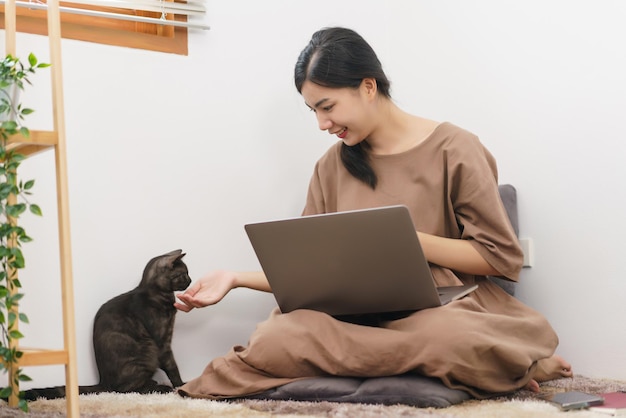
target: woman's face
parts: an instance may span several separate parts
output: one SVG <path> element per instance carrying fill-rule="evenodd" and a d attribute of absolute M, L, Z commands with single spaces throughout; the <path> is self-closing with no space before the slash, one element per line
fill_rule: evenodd
<path fill-rule="evenodd" d="M 375 86 L 373 96 L 364 79 L 359 88 L 331 88 L 318 85 L 309 81 L 305 81 L 301 90 L 305 103 L 316 115 L 320 129 L 338 137 L 348 146 L 356 145 L 368 137 L 372 132 L 375 121 L 371 97 L 375 96 Z"/>

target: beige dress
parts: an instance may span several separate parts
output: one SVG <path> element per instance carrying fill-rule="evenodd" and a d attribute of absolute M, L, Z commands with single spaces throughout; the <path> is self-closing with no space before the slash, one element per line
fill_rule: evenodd
<path fill-rule="evenodd" d="M 298 310 L 284 315 L 277 310 L 253 332 L 247 347 L 235 346 L 229 353 L 210 362 L 201 375 L 180 388 L 179 394 L 196 397 L 221 398 L 253 394 L 303 378 L 329 375 L 363 377 L 389 376 L 409 372 L 439 378 L 448 387 L 467 391 L 477 397 L 512 391 L 527 385 L 538 361 L 552 356 L 558 343 L 556 334 L 543 316 L 511 296 L 484 277 L 466 275 L 432 265 L 433 276 L 438 285 L 479 283 L 479 288 L 469 296 L 441 307 L 419 311 L 400 319 L 382 321 L 377 328 L 338 320 L 325 314 L 308 310 Z M 372 156 L 371 163 L 378 177 L 378 184 L 375 190 L 352 177 L 342 166 L 339 155 L 340 142 L 331 148 L 317 163 L 312 177 L 304 211 L 304 215 L 397 204 L 408 205 L 417 230 L 434 235 L 468 240 L 488 262 L 506 278 L 517 282 L 523 256 L 499 196 L 495 160 L 474 135 L 449 123 L 441 123 L 429 137 L 412 149 L 396 155 Z"/>

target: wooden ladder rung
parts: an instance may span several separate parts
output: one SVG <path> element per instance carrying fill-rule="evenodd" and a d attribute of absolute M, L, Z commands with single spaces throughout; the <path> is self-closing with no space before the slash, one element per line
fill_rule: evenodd
<path fill-rule="evenodd" d="M 58 142 L 58 133 L 55 131 L 30 131 L 30 136 L 27 138 L 20 134 L 13 135 L 7 142 L 7 146 L 6 147 L 7 151 L 15 151 L 27 156 L 30 156 L 39 152 L 44 151 L 55 146 Z"/>
<path fill-rule="evenodd" d="M 41 349 L 27 348 L 21 348 L 19 349 L 23 354 L 19 361 L 19 366 L 31 366 L 54 365 L 61 365 L 68 364 L 69 359 L 68 350 L 62 350 Z"/>

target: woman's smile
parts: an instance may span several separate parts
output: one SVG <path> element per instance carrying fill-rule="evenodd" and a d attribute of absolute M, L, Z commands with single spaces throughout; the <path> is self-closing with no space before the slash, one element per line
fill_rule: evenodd
<path fill-rule="evenodd" d="M 347 128 L 342 128 L 341 130 L 335 133 L 335 135 L 341 139 L 344 139 L 347 134 Z"/>

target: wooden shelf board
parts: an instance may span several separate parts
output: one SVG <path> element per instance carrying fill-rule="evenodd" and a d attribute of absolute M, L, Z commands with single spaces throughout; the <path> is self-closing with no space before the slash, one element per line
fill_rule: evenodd
<path fill-rule="evenodd" d="M 20 134 L 16 134 L 10 138 L 7 143 L 7 150 L 15 151 L 28 156 L 41 152 L 54 147 L 58 142 L 58 133 L 55 131 L 30 131 L 30 137 L 26 138 Z"/>
<path fill-rule="evenodd" d="M 53 365 L 59 365 L 67 364 L 69 356 L 67 350 L 52 350 L 44 349 L 20 348 L 23 354 L 19 361 L 19 366 L 30 366 Z"/>

